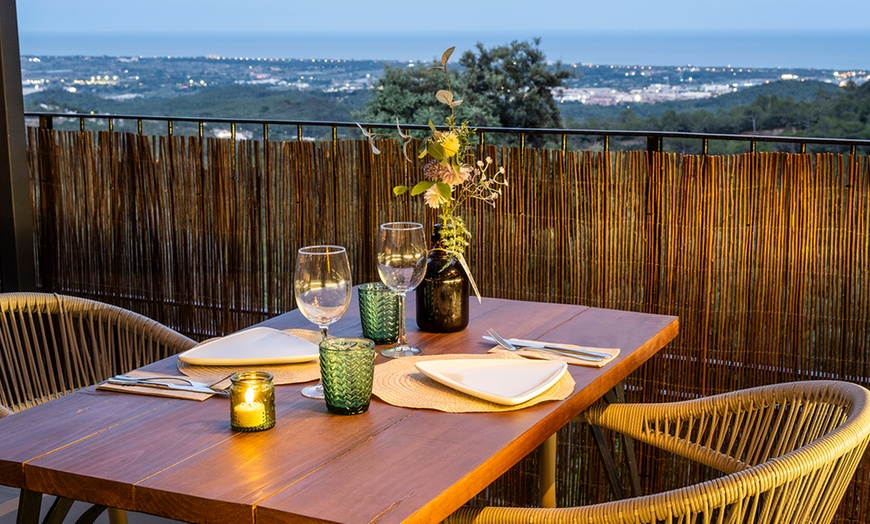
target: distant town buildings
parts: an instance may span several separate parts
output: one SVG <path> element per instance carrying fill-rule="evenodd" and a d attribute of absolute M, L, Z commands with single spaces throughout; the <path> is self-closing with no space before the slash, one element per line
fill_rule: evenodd
<path fill-rule="evenodd" d="M 111 100 L 126 100 L 142 97 L 173 96 L 211 87 L 245 84 L 267 86 L 277 89 L 316 90 L 327 92 L 350 92 L 372 88 L 383 73 L 384 65 L 415 67 L 416 63 L 322 59 L 316 60 L 207 57 L 194 58 L 96 57 L 32 57 L 22 57 L 22 89 L 25 96 L 43 89 L 60 88 L 73 93 L 87 93 Z M 623 66 L 587 64 L 570 64 L 575 74 L 554 95 L 558 101 L 607 106 L 623 104 L 643 104 L 709 98 L 737 91 L 743 88 L 781 80 L 801 81 L 814 80 L 839 85 L 866 83 L 870 77 L 868 71 L 845 71 L 771 68 L 705 67 Z"/>

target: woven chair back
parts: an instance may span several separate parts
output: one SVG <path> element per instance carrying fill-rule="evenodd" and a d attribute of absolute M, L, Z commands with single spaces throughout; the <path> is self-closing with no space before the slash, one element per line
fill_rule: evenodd
<path fill-rule="evenodd" d="M 96 301 L 54 294 L 34 293 L 8 293 L 0 295 L 0 403 L 15 412 L 96 383 L 116 374 L 125 372 L 172 355 L 193 346 L 196 342 L 155 321 L 125 309 Z"/>

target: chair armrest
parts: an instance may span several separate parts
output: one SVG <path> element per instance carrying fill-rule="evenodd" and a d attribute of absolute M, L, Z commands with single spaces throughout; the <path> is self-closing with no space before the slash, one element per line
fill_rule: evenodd
<path fill-rule="evenodd" d="M 847 401 L 832 404 L 829 399 L 850 396 L 849 385 L 830 381 L 807 381 L 753 388 L 692 400 L 668 403 L 595 405 L 581 415 L 582 420 L 617 432 L 727 473 L 737 472 L 794 451 L 837 427 L 849 417 L 853 406 Z"/>

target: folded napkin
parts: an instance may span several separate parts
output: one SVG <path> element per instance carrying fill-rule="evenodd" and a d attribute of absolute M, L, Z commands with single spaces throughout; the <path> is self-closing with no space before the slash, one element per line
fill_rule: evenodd
<path fill-rule="evenodd" d="M 113 384 L 105 382 L 97 385 L 96 389 L 100 390 L 147 395 L 171 398 L 202 401 L 207 399 L 214 395 L 214 393 L 205 393 L 193 391 L 188 391 L 146 386 L 125 385 Z M 164 373 L 157 373 L 135 370 L 125 374 L 133 378 L 142 378 L 163 377 L 168 376 Z"/>
<path fill-rule="evenodd" d="M 489 353 L 508 353 L 529 358 L 548 360 L 559 360 L 567 362 L 568 364 L 599 368 L 604 366 L 620 354 L 620 348 L 587 348 L 598 353 L 605 353 L 611 355 L 610 357 L 596 361 L 575 358 L 562 354 L 558 354 L 533 348 L 525 348 L 515 351 L 508 350 L 500 346 L 496 346 L 489 350 Z M 571 347 L 566 344 L 560 344 L 566 347 Z"/>

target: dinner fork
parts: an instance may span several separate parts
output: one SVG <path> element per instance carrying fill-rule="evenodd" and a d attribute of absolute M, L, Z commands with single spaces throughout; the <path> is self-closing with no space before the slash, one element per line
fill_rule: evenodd
<path fill-rule="evenodd" d="M 110 383 L 132 385 L 152 386 L 163 387 L 171 389 L 175 386 L 180 386 L 186 388 L 198 388 L 204 390 L 210 390 L 215 393 L 222 394 L 228 394 L 228 390 L 204 383 L 192 380 L 186 377 L 178 376 L 159 376 L 133 377 L 122 374 L 113 377 L 108 380 Z M 183 384 L 174 383 L 173 381 L 181 382 Z"/>
<path fill-rule="evenodd" d="M 567 357 L 594 362 L 598 362 L 605 359 L 604 358 L 580 353 L 569 350 L 562 350 L 544 347 L 528 347 L 536 351 L 541 351 L 555 354 Z M 522 348 L 517 347 L 502 337 L 492 329 L 488 329 L 487 332 L 500 346 L 511 351 L 520 351 Z"/>

